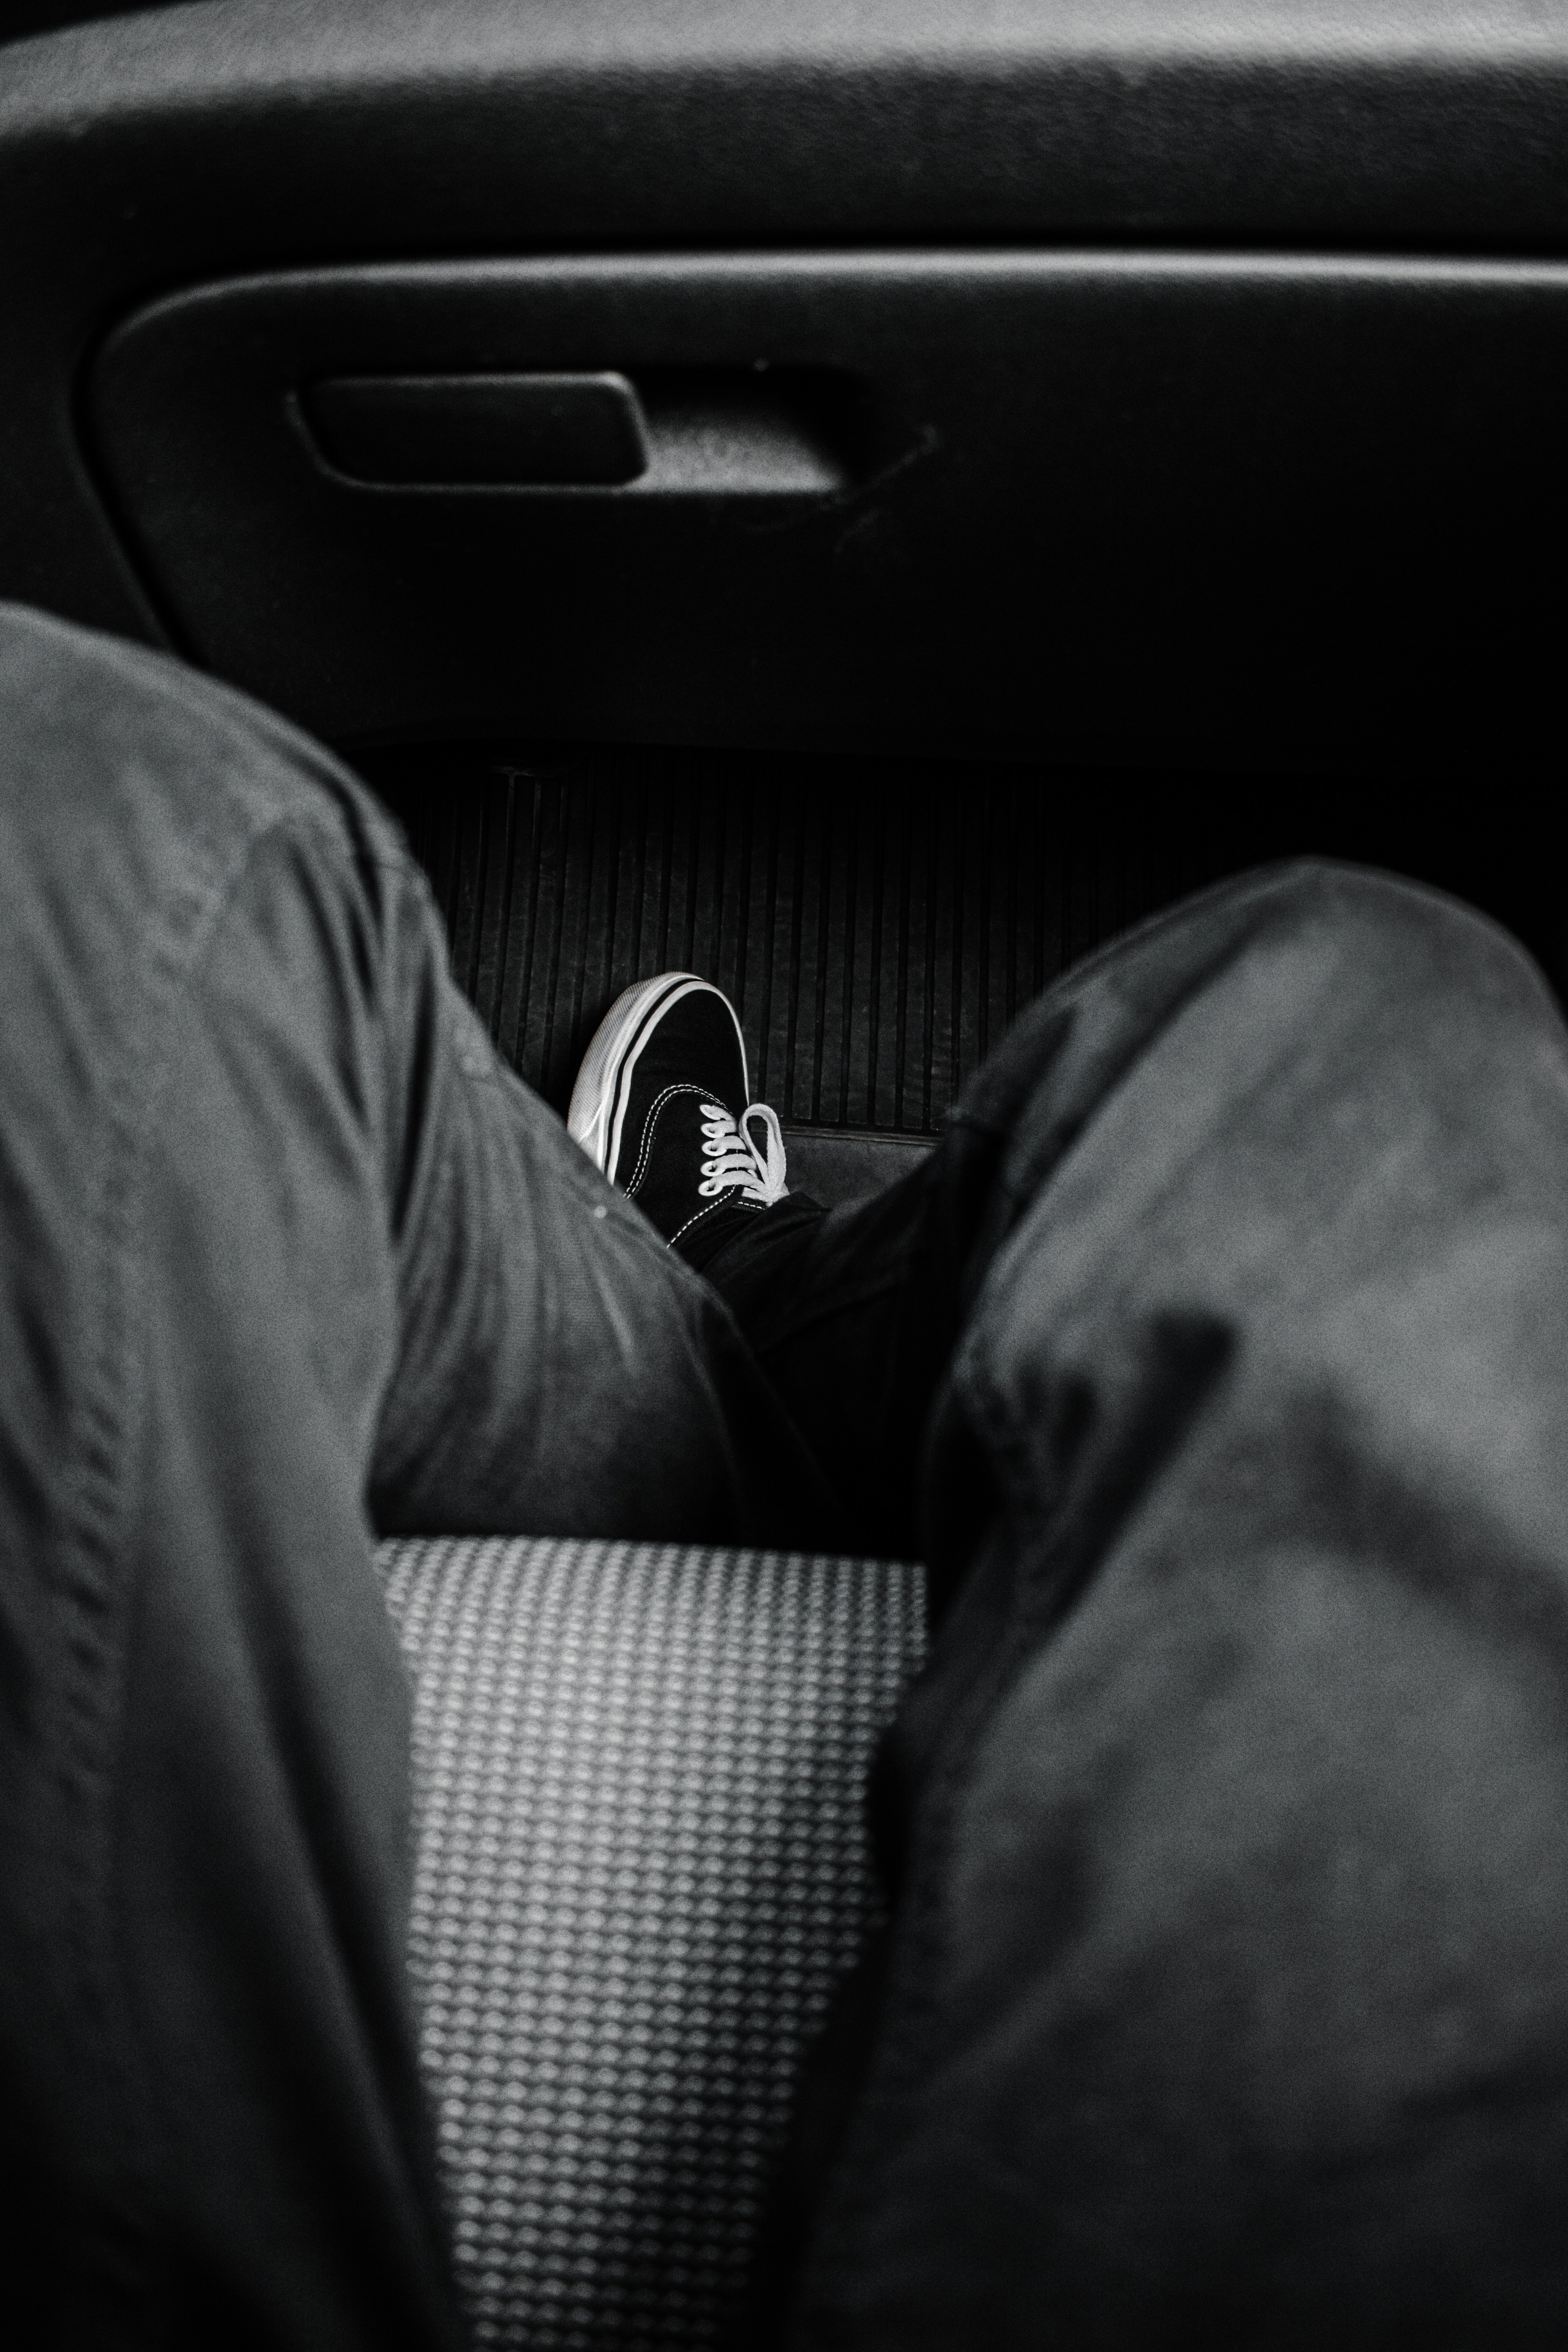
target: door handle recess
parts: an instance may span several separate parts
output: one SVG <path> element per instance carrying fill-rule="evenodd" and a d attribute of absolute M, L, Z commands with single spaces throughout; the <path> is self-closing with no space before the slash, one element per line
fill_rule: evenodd
<path fill-rule="evenodd" d="M 630 382 L 616 373 L 346 378 L 317 383 L 306 396 L 309 419 L 322 453 L 333 468 L 359 481 L 394 485 L 615 486 L 633 481 L 647 469 L 647 451 L 640 407 Z"/>
<path fill-rule="evenodd" d="M 843 489 L 863 472 L 865 393 L 854 379 L 829 370 L 760 367 L 638 371 L 635 379 L 618 372 L 489 373 L 335 378 L 309 386 L 300 404 L 309 440 L 331 470 L 358 483 L 401 488 L 626 488 L 650 492 L 822 495 Z"/>

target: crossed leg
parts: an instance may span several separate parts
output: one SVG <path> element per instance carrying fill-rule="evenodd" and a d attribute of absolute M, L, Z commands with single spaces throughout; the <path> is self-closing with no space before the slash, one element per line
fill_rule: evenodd
<path fill-rule="evenodd" d="M 0 619 L 4 1239 L 0 1348 L 0 1998 L 12 2273 L 58 2306 L 66 2340 L 439 2345 L 457 2332 L 402 1975 L 407 1741 L 402 1678 L 370 1565 L 376 1524 L 817 1540 L 849 1512 L 868 1542 L 922 1529 L 942 1620 L 932 1666 L 897 1730 L 879 1798 L 896 1909 L 858 2063 L 824 2081 L 797 2339 L 855 2347 L 1161 2340 L 1194 2319 L 1221 2338 L 1527 2342 L 1562 2318 L 1563 1738 L 1568 1067 L 1558 1015 L 1519 951 L 1462 909 L 1377 877 L 1305 867 L 1234 884 L 1113 945 L 1033 1007 L 973 1086 L 923 1174 L 862 1210 L 789 1217 L 698 1279 L 651 1236 L 496 1059 L 448 981 L 425 890 L 368 795 L 290 730 L 169 665 L 17 614 Z"/>
<path fill-rule="evenodd" d="M 963 1233 L 956 1349 L 924 1437 L 926 1544 L 942 1618 L 928 1675 L 898 1726 L 879 1791 L 893 1932 L 862 1989 L 860 2036 L 840 2034 L 818 2073 L 795 2191 L 815 2225 L 790 2341 L 802 2347 L 1205 2344 L 1514 2346 L 1559 2340 L 1568 2303 L 1568 1035 L 1539 977 L 1514 944 L 1463 908 L 1383 877 L 1309 865 L 1243 878 L 1149 924 L 1069 975 L 1026 1014 L 961 1104 L 929 1178 L 921 1231 L 930 1264 Z M 847 1401 L 806 1392 L 805 1357 L 761 1335 L 761 1357 L 807 1420 Z M 799 1245 L 855 1255 L 853 1211 Z M 858 1312 L 908 1318 L 896 1284 Z M 888 1233 L 888 1201 L 866 1213 L 868 1242 Z M 909 1450 L 892 1415 L 888 1459 Z"/>
<path fill-rule="evenodd" d="M 375 1527 L 729 1538 L 814 1533 L 817 1477 L 718 1301 L 593 1171 L 552 1114 L 503 1068 L 451 982 L 429 897 L 386 818 L 338 764 L 268 715 L 170 663 L 28 614 L 0 613 L 0 2220 L 12 2305 L 55 2315 L 60 2341 L 325 2347 L 444 2345 L 458 2334 L 403 1964 L 408 1837 L 407 1694 L 372 1563 Z"/>

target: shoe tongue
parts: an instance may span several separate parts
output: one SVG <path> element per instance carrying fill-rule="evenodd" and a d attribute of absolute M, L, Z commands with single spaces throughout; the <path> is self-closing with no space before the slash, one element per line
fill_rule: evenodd
<path fill-rule="evenodd" d="M 738 1184 L 711 1194 L 702 1193 L 702 1164 L 713 1150 L 702 1130 L 713 1123 L 705 1117 L 706 1105 L 720 1101 L 718 1091 L 693 1087 L 689 1081 L 676 1081 L 657 1111 L 652 1133 L 639 1146 L 638 1159 L 628 1190 L 665 1238 L 684 1248 L 683 1236 L 718 1217 L 727 1228 L 732 1221 L 726 1213 L 732 1208 L 751 1213 L 757 1204 L 746 1202 Z"/>
<path fill-rule="evenodd" d="M 710 1106 L 722 1109 L 728 1120 L 721 1139 L 721 1148 L 732 1155 L 739 1147 L 744 1149 L 750 1156 L 754 1156 L 754 1149 L 741 1121 L 741 1115 L 714 1093 L 704 1097 L 702 1109 L 705 1114 Z M 704 1118 L 703 1124 L 708 1127 L 717 1124 Z"/>
<path fill-rule="evenodd" d="M 741 1145 L 752 1156 L 753 1148 L 740 1123 L 740 1116 L 717 1090 L 706 1090 L 699 1097 L 686 1096 L 684 1105 L 689 1117 L 693 1148 L 700 1158 L 710 1157 L 715 1150 L 732 1155 Z M 717 1123 L 707 1116 L 710 1107 L 722 1111 L 727 1123 L 717 1141 L 710 1141 L 709 1133 Z M 726 1197 L 739 1197 L 734 1192 L 727 1192 Z"/>

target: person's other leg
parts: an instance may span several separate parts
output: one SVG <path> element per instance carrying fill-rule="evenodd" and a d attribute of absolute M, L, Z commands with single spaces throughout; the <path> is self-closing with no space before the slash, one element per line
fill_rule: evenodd
<path fill-rule="evenodd" d="M 501 1071 L 450 983 L 428 894 L 370 798 L 325 755 L 251 706 L 157 658 L 12 610 L 0 615 L 0 2207 L 9 2306 L 41 2313 L 39 2342 L 336 2347 L 441 2345 L 457 2332 L 402 1958 L 408 1841 L 406 1688 L 374 1574 L 368 1492 L 388 1525 L 732 1537 L 808 1522 L 813 1475 L 717 1303 L 588 1169 L 553 1117 Z"/>
<path fill-rule="evenodd" d="M 698 1261 L 706 1278 L 725 1300 L 774 1392 L 795 1423 L 833 1489 L 844 1548 L 879 1558 L 912 1559 L 921 1556 L 924 1444 L 929 1416 L 963 1331 L 963 1275 L 993 1184 L 994 1155 L 952 1133 L 923 1164 L 876 1195 L 826 1210 L 814 1201 L 792 1194 L 742 1231 L 731 1230 Z"/>
<path fill-rule="evenodd" d="M 969 1229 L 963 1337 L 930 1438 L 928 1549 L 945 1612 L 929 1672 L 900 1723 L 881 1795 L 897 1902 L 868 2072 L 817 2084 L 816 2159 L 844 2132 L 821 2206 L 791 2339 L 805 2348 L 1164 2343 L 1517 2345 L 1559 2340 L 1568 2301 L 1568 1038 L 1542 982 L 1512 943 L 1452 903 L 1369 875 L 1308 867 L 1250 877 L 1142 929 L 1048 992 L 968 1092 L 932 1180 L 988 1169 Z"/>

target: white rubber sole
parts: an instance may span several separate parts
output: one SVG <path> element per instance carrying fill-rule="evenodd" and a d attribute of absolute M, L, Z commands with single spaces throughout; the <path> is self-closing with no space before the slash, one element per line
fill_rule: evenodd
<path fill-rule="evenodd" d="M 745 1083 L 749 1085 L 744 1045 L 733 1008 L 714 985 L 689 972 L 667 972 L 631 985 L 616 1000 L 593 1036 L 574 1087 L 567 1120 L 569 1133 L 605 1174 L 612 1174 L 618 1163 L 626 1105 L 636 1065 L 660 1019 L 681 998 L 699 989 L 720 996 L 734 1022 Z"/>

